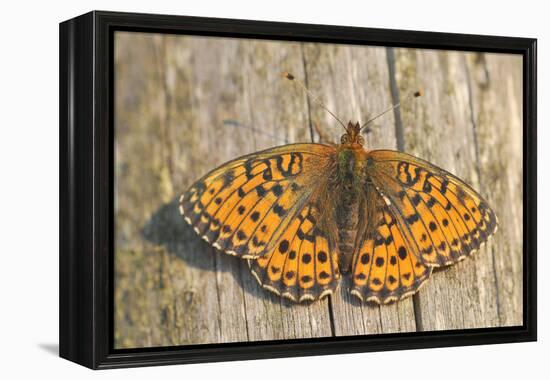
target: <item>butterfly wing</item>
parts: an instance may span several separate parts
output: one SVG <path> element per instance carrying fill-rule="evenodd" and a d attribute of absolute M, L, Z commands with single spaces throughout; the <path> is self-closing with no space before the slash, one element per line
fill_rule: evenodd
<path fill-rule="evenodd" d="M 352 284 L 350 292 L 362 300 L 381 304 L 399 300 L 415 293 L 430 276 L 432 269 L 422 263 L 414 253 L 416 249 L 414 242 L 408 239 L 402 226 L 397 217 L 399 211 L 387 203 L 383 195 L 371 184 L 366 184 L 366 195 L 361 208 L 368 218 L 367 222 L 359 226 L 352 265 Z"/>
<path fill-rule="evenodd" d="M 319 144 L 291 144 L 244 156 L 225 164 L 209 173 L 194 184 L 180 199 L 180 211 L 200 236 L 222 251 L 248 259 L 250 270 L 263 287 L 295 301 L 314 300 L 331 293 L 337 285 L 340 274 L 337 266 L 336 227 L 333 222 L 334 218 L 321 211 L 321 204 L 328 202 L 327 175 L 335 160 L 335 149 L 331 146 Z"/>
<path fill-rule="evenodd" d="M 371 184 L 370 194 L 375 194 L 377 200 L 367 202 L 376 209 L 375 220 L 379 221 L 375 231 L 365 231 L 364 240 L 356 245 L 353 293 L 363 299 L 370 299 L 380 303 L 402 298 L 415 293 L 431 273 L 431 268 L 453 264 L 476 251 L 497 229 L 497 218 L 484 199 L 473 189 L 457 177 L 434 165 L 405 153 L 385 150 L 377 150 L 369 152 L 365 170 Z"/>
<path fill-rule="evenodd" d="M 340 275 L 338 267 L 338 256 L 334 220 L 334 216 L 325 214 L 324 211 L 330 210 L 322 200 L 323 187 L 309 197 L 303 207 L 296 212 L 274 247 L 263 256 L 255 260 L 249 260 L 249 266 L 254 276 L 263 287 L 277 294 L 298 302 L 307 300 L 312 301 L 332 293 L 337 286 Z"/>
<path fill-rule="evenodd" d="M 497 229 L 497 217 L 486 201 L 470 186 L 455 176 L 425 161 L 403 153 L 382 150 L 371 152 L 375 165 L 373 180 L 381 190 L 401 212 L 405 227 L 419 245 L 421 260 L 427 265 L 437 267 L 456 263 L 476 251 Z"/>
<path fill-rule="evenodd" d="M 304 208 L 311 195 L 324 180 L 319 176 L 323 168 L 329 164 L 334 155 L 334 148 L 328 145 L 316 144 L 291 144 L 258 152 L 235 159 L 215 169 L 193 184 L 189 190 L 180 197 L 179 210 L 186 220 L 203 239 L 222 251 L 245 258 L 257 258 L 268 252 L 289 225 L 297 213 Z"/>

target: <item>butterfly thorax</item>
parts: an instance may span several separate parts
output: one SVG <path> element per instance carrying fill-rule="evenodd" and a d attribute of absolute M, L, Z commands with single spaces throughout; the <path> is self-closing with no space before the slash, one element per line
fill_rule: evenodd
<path fill-rule="evenodd" d="M 335 197 L 339 200 L 335 203 L 335 213 L 338 230 L 339 264 L 340 270 L 344 273 L 349 272 L 354 252 L 358 225 L 360 200 L 362 199 L 366 158 L 367 153 L 361 145 L 356 143 L 340 144 L 337 150 L 337 165 L 336 176 L 333 180 L 334 188 L 338 191 Z"/>

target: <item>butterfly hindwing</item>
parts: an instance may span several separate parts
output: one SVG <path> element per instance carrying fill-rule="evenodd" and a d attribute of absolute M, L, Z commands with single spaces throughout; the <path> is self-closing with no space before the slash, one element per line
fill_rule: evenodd
<path fill-rule="evenodd" d="M 414 242 L 419 249 L 415 252 L 424 265 L 435 267 L 449 265 L 461 260 L 476 251 L 497 230 L 497 218 L 484 199 L 468 185 L 453 175 L 427 162 L 401 152 L 385 151 L 371 151 L 370 155 L 374 163 L 371 173 L 373 181 L 391 204 L 404 231 Z"/>
<path fill-rule="evenodd" d="M 372 301 L 380 304 L 399 300 L 415 293 L 431 274 L 431 269 L 423 264 L 415 255 L 416 248 L 403 232 L 402 227 L 391 208 L 385 203 L 382 194 L 376 193 L 375 195 L 369 194 L 367 198 L 366 208 L 372 209 L 368 216 L 374 219 L 373 228 L 366 228 L 358 233 L 352 268 L 352 285 L 350 291 L 363 301 Z M 370 191 L 377 192 L 371 186 Z"/>
<path fill-rule="evenodd" d="M 207 174 L 180 197 L 180 211 L 201 237 L 222 251 L 245 258 L 256 258 L 266 253 L 289 224 L 292 216 L 312 193 L 318 171 L 312 170 L 321 168 L 325 165 L 333 151 L 332 147 L 320 144 L 292 144 L 259 152 L 233 160 Z"/>
<path fill-rule="evenodd" d="M 316 197 L 312 196 L 301 210 L 296 213 L 285 230 L 271 250 L 265 255 L 255 260 L 248 260 L 250 270 L 261 285 L 277 294 L 295 301 L 315 300 L 332 293 L 337 286 L 340 276 L 337 249 L 334 238 L 324 225 L 319 208 L 319 203 L 315 201 Z"/>

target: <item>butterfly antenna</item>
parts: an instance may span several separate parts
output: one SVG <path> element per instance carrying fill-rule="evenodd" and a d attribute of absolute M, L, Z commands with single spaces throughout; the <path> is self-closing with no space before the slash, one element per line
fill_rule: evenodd
<path fill-rule="evenodd" d="M 347 132 L 347 128 L 340 118 L 327 108 L 323 102 L 311 92 L 307 88 L 304 84 L 303 82 L 296 78 L 290 73 L 288 72 L 284 72 L 282 76 L 291 81 L 293 81 L 306 92 L 307 95 L 322 108 L 325 110 L 341 124 Z"/>
<path fill-rule="evenodd" d="M 389 112 L 401 106 L 401 104 L 405 101 L 419 97 L 423 95 L 423 94 L 422 90 L 419 90 L 415 92 L 406 97 L 403 101 L 400 101 L 377 115 L 370 119 L 362 125 L 360 129 L 362 129 L 375 120 Z"/>

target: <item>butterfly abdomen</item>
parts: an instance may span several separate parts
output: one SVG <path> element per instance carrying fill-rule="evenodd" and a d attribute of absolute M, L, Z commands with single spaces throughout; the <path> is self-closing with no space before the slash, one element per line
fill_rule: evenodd
<path fill-rule="evenodd" d="M 358 218 L 359 213 L 358 206 L 359 205 L 353 191 L 345 191 L 343 194 L 342 199 L 336 210 L 336 217 L 338 229 L 339 268 L 342 273 L 348 273 L 351 268 L 351 264 L 354 252 L 354 246 L 357 232 Z"/>
<path fill-rule="evenodd" d="M 336 202 L 336 208 L 335 212 L 338 229 L 339 266 L 342 273 L 350 273 L 352 260 L 354 253 L 359 215 L 359 196 L 361 192 L 362 177 L 361 177 L 363 157 L 365 152 L 362 147 L 341 146 L 337 154 L 337 175 L 335 187 L 338 191 L 339 202 Z"/>

